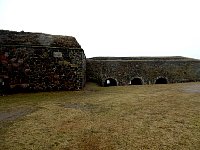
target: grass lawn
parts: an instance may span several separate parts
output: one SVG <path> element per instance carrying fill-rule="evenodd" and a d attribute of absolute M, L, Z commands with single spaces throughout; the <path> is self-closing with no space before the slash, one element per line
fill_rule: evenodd
<path fill-rule="evenodd" d="M 88 83 L 83 91 L 52 92 L 46 93 L 19 94 L 0 97 L 0 149 L 36 149 L 47 150 L 51 149 L 70 150 L 82 149 L 87 150 L 108 150 L 115 149 L 117 150 L 142 149 L 185 150 L 200 150 L 200 83 L 188 83 L 178 84 L 156 85 L 130 86 L 106 87 L 99 87 L 92 83 Z"/>

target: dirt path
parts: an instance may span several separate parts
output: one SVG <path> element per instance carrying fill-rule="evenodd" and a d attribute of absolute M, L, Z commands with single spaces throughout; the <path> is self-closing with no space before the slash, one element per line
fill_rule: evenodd
<path fill-rule="evenodd" d="M 198 84 L 193 84 L 195 85 L 190 85 L 186 86 L 183 90 L 186 92 L 191 93 L 200 93 L 200 85 Z"/>
<path fill-rule="evenodd" d="M 12 121 L 24 116 L 26 116 L 26 115 L 31 113 L 35 111 L 35 109 L 25 108 L 19 108 L 21 109 L 14 110 L 7 112 L 0 112 L 0 121 Z"/>

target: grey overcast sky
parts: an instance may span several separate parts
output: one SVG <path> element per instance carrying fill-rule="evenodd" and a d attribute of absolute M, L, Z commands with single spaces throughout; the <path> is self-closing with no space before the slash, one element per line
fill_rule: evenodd
<path fill-rule="evenodd" d="M 74 36 L 81 45 L 85 52 L 87 57 L 102 56 L 183 56 L 196 58 L 200 59 L 200 0 L 0 0 L 0 29 L 8 30 L 32 32 L 40 32 L 52 34 L 56 34 Z"/>

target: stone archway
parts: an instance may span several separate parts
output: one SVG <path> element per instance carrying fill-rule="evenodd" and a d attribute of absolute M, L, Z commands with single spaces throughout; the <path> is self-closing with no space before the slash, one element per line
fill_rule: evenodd
<path fill-rule="evenodd" d="M 168 80 L 167 79 L 163 77 L 160 77 L 156 79 L 155 84 L 167 84 L 168 82 Z"/>
<path fill-rule="evenodd" d="M 143 82 L 141 78 L 133 78 L 130 83 L 132 85 L 143 85 Z"/>
<path fill-rule="evenodd" d="M 109 79 L 106 79 L 104 83 L 104 87 L 113 86 L 117 86 L 117 81 L 116 80 L 112 78 L 107 78 Z"/>

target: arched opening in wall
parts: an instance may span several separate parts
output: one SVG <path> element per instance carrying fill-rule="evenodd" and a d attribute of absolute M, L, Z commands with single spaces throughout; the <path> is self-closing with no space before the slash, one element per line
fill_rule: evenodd
<path fill-rule="evenodd" d="M 130 84 L 133 85 L 143 85 L 143 81 L 139 78 L 133 78 L 135 79 L 131 80 Z"/>
<path fill-rule="evenodd" d="M 168 82 L 166 78 L 162 77 L 160 78 L 158 78 L 155 83 L 156 84 L 167 84 Z"/>
<path fill-rule="evenodd" d="M 117 81 L 115 79 L 109 78 L 105 80 L 104 85 L 105 87 L 112 86 L 117 86 Z"/>

